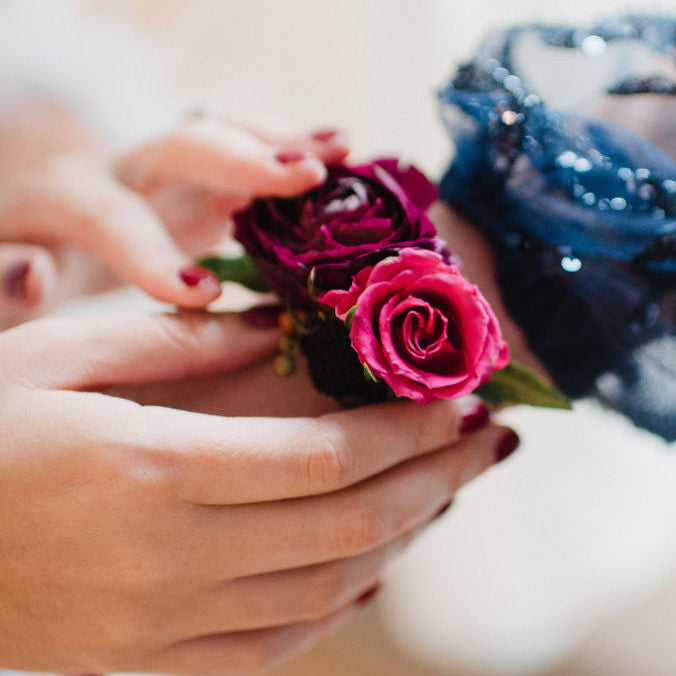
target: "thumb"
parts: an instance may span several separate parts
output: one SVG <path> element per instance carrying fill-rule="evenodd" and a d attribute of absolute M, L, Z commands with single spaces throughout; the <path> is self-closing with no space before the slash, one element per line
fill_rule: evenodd
<path fill-rule="evenodd" d="M 104 171 L 76 158 L 62 158 L 51 162 L 42 170 L 22 179 L 6 189 L 0 200 L 0 239 L 22 241 L 58 242 L 72 244 L 98 256 L 115 272 L 128 281 L 138 285 L 158 300 L 190 308 L 202 308 L 220 295 L 221 287 L 215 276 L 193 264 L 190 258 L 178 248 L 159 219 L 144 199 L 119 183 Z"/>
<path fill-rule="evenodd" d="M 16 377 L 35 386 L 53 389 L 93 389 L 102 387 L 148 383 L 238 369 L 270 355 L 278 347 L 279 331 L 251 328 L 237 314 L 215 314 L 196 312 L 173 314 L 125 314 L 72 318 L 38 320 L 0 334 L 0 370 L 6 378 Z"/>

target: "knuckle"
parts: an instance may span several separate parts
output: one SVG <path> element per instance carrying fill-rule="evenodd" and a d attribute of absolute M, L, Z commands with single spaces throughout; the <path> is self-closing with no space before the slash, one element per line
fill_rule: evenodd
<path fill-rule="evenodd" d="M 350 483 L 354 469 L 354 455 L 345 433 L 339 425 L 328 423 L 318 423 L 317 429 L 311 431 L 312 442 L 306 458 L 306 474 L 309 485 L 312 489 L 323 493 L 338 489 Z"/>
<path fill-rule="evenodd" d="M 177 350 L 179 354 L 191 354 L 199 352 L 203 345 L 203 334 L 202 330 L 203 324 L 196 316 L 185 315 L 180 319 L 174 316 L 166 315 L 156 315 L 157 324 L 163 338 L 169 346 Z"/>
<path fill-rule="evenodd" d="M 386 530 L 384 514 L 375 506 L 368 503 L 352 509 L 341 515 L 336 526 L 336 547 L 339 554 L 343 556 L 351 556 L 369 551 L 377 547 L 385 538 Z"/>

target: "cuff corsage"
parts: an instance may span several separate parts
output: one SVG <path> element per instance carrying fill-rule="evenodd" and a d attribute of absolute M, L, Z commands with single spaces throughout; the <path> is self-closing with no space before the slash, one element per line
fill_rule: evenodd
<path fill-rule="evenodd" d="M 275 292 L 286 306 L 279 319 L 284 333 L 276 369 L 283 375 L 294 372 L 297 354 L 304 353 L 315 388 L 349 406 L 403 397 L 423 404 L 476 392 L 493 405 L 508 402 L 568 408 L 568 400 L 524 369 L 510 362 L 509 350 L 492 309 L 477 287 L 463 277 L 459 264 L 425 212 L 437 195 L 436 188 L 420 171 L 395 159 L 381 159 L 364 165 L 330 167 L 324 184 L 298 197 L 258 199 L 234 216 L 236 237 L 247 253 L 240 259 L 204 258 L 199 263 L 226 281 L 242 281 L 255 290 L 267 288 Z"/>

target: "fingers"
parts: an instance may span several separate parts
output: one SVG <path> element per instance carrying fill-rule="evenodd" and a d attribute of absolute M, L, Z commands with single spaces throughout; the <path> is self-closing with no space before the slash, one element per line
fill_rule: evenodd
<path fill-rule="evenodd" d="M 249 632 L 217 634 L 177 643 L 134 668 L 138 670 L 187 675 L 254 676 L 297 653 L 307 650 L 325 634 L 334 629 L 347 619 L 356 607 L 351 606 L 320 620 Z"/>
<path fill-rule="evenodd" d="M 158 184 L 167 183 L 202 187 L 216 192 L 237 193 L 246 196 L 291 196 L 304 192 L 322 182 L 326 175 L 326 167 L 317 156 L 298 150 L 271 145 L 242 127 L 227 123 L 221 119 L 204 117 L 190 120 L 172 135 L 145 145 L 121 161 L 118 166 L 118 175 L 127 185 L 142 192 L 152 191 Z"/>
<path fill-rule="evenodd" d="M 244 505 L 225 509 L 218 507 L 202 507 L 203 515 L 198 511 L 185 527 L 208 545 L 196 563 L 200 568 L 229 577 L 287 569 L 356 556 L 379 548 L 428 521 L 451 500 L 459 488 L 496 462 L 507 438 L 514 434 L 509 429 L 493 426 L 467 436 L 453 446 L 408 462 L 383 473 L 375 478 L 339 492 L 310 498 L 284 501 L 268 505 Z M 238 531 L 225 543 L 218 535 L 237 519 Z M 237 561 L 232 560 L 231 551 L 238 551 Z"/>
<path fill-rule="evenodd" d="M 250 328 L 237 315 L 198 313 L 158 315 L 112 315 L 96 317 L 39 320 L 4 333 L 0 338 L 3 353 L 12 355 L 11 360 L 4 361 L 0 353 L 3 377 L 15 375 L 37 387 L 87 389 L 110 385 L 157 381 L 238 368 L 272 352 L 277 347 L 278 335 L 276 331 Z"/>
<path fill-rule="evenodd" d="M 48 305 L 55 292 L 57 273 L 56 263 L 51 253 L 44 248 L 25 244 L 3 243 L 0 246 L 0 278 L 1 282 L 0 305 L 0 328 L 5 328 L 29 319 L 37 310 Z"/>
<path fill-rule="evenodd" d="M 458 439 L 463 419 L 480 411 L 486 411 L 475 397 L 463 400 L 445 401 L 423 407 L 411 402 L 394 402 L 334 413 L 316 418 L 230 418 L 225 425 L 218 417 L 182 415 L 182 420 L 175 415 L 169 416 L 160 409 L 146 412 L 151 418 L 157 417 L 156 428 L 171 428 L 175 447 L 182 449 L 174 459 L 181 478 L 181 498 L 200 504 L 232 504 L 284 499 L 328 493 L 358 483 L 410 458 L 450 445 Z M 226 450 L 222 441 L 227 433 L 232 442 Z"/>
<path fill-rule="evenodd" d="M 193 266 L 191 259 L 179 249 L 155 214 L 143 199 L 102 171 L 73 158 L 50 162 L 44 170 L 30 175 L 8 187 L 0 202 L 0 238 L 7 240 L 69 243 L 101 257 L 111 269 L 127 280 L 138 285 L 159 300 L 191 308 L 203 307 L 220 295 L 221 286 L 214 276 Z"/>
<path fill-rule="evenodd" d="M 311 131 L 301 130 L 284 120 L 260 114 L 249 114 L 245 117 L 239 117 L 230 115 L 221 117 L 226 121 L 239 126 L 269 145 L 276 147 L 313 153 L 326 164 L 335 164 L 344 160 L 349 153 L 350 149 L 348 136 L 344 131 L 330 127 L 317 128 Z"/>
<path fill-rule="evenodd" d="M 356 602 L 379 585 L 385 566 L 408 545 L 418 531 L 413 531 L 382 548 L 362 555 L 313 566 L 241 578 L 210 587 L 200 594 L 193 595 L 182 604 L 181 613 L 164 613 L 157 623 L 167 635 L 185 636 L 190 633 L 211 634 L 260 629 L 322 619 Z"/>

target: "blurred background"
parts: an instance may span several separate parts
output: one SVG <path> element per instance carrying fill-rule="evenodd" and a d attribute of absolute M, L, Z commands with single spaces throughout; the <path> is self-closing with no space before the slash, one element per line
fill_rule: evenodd
<path fill-rule="evenodd" d="M 522 450 L 462 491 L 453 508 L 390 570 L 378 602 L 305 656 L 275 672 L 276 676 L 344 675 L 359 676 L 585 676 L 674 675 L 676 663 L 676 455 L 665 444 L 590 403 L 581 402 L 573 414 L 514 408 L 502 416 L 522 434 Z M 452 0 L 292 0 L 0 0 L 0 106 L 9 104 L 17 84 L 28 83 L 67 100 L 118 148 L 158 133 L 192 110 L 260 111 L 295 119 L 312 126 L 337 125 L 349 129 L 358 158 L 389 152 L 404 156 L 437 178 L 452 151 L 437 118 L 434 91 L 473 50 L 489 28 L 531 20 L 590 22 L 618 8 L 611 0 L 568 0 L 557 4 L 531 0 L 456 2 Z M 676 9 L 674 1 L 640 5 L 640 11 Z"/>

